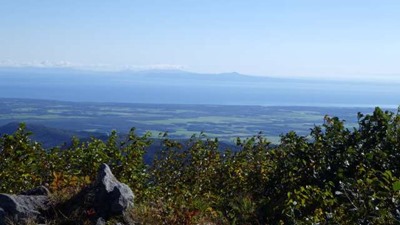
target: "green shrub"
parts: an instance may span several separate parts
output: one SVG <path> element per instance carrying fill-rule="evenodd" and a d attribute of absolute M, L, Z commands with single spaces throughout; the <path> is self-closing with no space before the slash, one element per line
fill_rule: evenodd
<path fill-rule="evenodd" d="M 30 134 L 22 123 L 14 134 L 0 137 L 0 192 L 15 193 L 43 184 L 48 185 L 60 200 L 64 194 L 69 196 L 95 179 L 97 169 L 101 163 L 108 163 L 118 179 L 128 184 L 136 195 L 136 207 L 132 212 L 137 221 L 147 224 L 301 224 L 398 224 L 400 220 L 400 118 L 399 113 L 393 113 L 376 108 L 371 115 L 358 114 L 358 127 L 346 129 L 345 122 L 338 118 L 326 116 L 322 125 L 313 127 L 308 136 L 300 136 L 293 132 L 282 135 L 280 144 L 274 147 L 260 134 L 244 140 L 238 139 L 236 147 L 240 150 L 220 149 L 219 140 L 207 138 L 203 133 L 184 142 L 172 140 L 165 135 L 162 141 L 162 147 L 151 165 L 146 165 L 142 159 L 151 143 L 150 135 L 138 136 L 133 128 L 123 142 L 114 130 L 106 142 L 93 138 L 85 143 L 73 138 L 73 144 L 66 151 L 55 148 L 47 151 L 38 143 L 32 142 L 29 138 Z"/>

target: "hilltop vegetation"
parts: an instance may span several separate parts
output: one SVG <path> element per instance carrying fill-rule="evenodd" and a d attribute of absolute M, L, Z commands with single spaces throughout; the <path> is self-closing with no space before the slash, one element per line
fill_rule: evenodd
<path fill-rule="evenodd" d="M 323 125 L 313 127 L 308 135 L 304 136 L 291 132 L 281 136 L 280 145 L 272 147 L 261 134 L 244 140 L 238 139 L 237 144 L 240 151 L 220 150 L 218 139 L 210 139 L 203 135 L 194 136 L 184 143 L 169 139 L 166 134 L 162 139 L 163 144 L 151 166 L 144 164 L 143 157 L 151 141 L 148 134 L 141 136 L 135 134 L 135 130 L 131 130 L 125 142 L 119 142 L 116 132 L 112 132 L 106 142 L 94 138 L 83 143 L 75 139 L 70 147 L 65 150 L 56 149 L 45 150 L 40 143 L 30 141 L 28 132 L 22 124 L 14 134 L 4 136 L 0 138 L 0 192 L 13 193 L 43 184 L 47 185 L 60 201 L 66 196 L 70 195 L 94 180 L 97 169 L 101 163 L 108 163 L 119 180 L 129 185 L 136 195 L 136 204 L 132 213 L 139 223 L 148 224 L 291 224 L 399 224 L 400 217 L 400 114 L 377 109 L 370 115 L 358 114 L 358 125 L 353 129 L 346 128 L 344 122 L 336 117 L 325 117 Z M 76 219 L 75 223 L 84 224 L 83 220 Z"/>

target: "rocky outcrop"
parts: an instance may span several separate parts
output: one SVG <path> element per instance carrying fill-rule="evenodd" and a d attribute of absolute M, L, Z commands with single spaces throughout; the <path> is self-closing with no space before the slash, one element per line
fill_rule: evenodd
<path fill-rule="evenodd" d="M 107 164 L 102 164 L 99 169 L 96 180 L 93 185 L 84 189 L 71 199 L 55 207 L 59 211 L 66 215 L 70 214 L 78 210 L 88 212 L 88 215 L 95 224 L 102 224 L 102 221 L 106 221 L 110 218 L 114 216 L 124 215 L 128 209 L 132 208 L 134 204 L 134 195 L 131 189 L 127 185 L 120 182 L 115 178 Z M 128 223 L 130 221 L 124 221 Z"/>
<path fill-rule="evenodd" d="M 95 195 L 94 203 L 94 207 L 96 211 L 102 217 L 106 218 L 113 215 L 120 215 L 124 213 L 127 209 L 133 207 L 134 201 L 134 195 L 131 189 L 125 184 L 119 182 L 112 173 L 108 165 L 104 164 L 100 168 L 98 174 L 96 182 L 94 188 L 94 197 Z"/>
<path fill-rule="evenodd" d="M 133 207 L 134 201 L 134 195 L 132 191 L 127 185 L 120 182 L 115 178 L 107 164 L 102 164 L 99 169 L 96 181 L 90 186 L 84 189 L 75 196 L 65 202 L 55 205 L 50 205 L 49 196 L 49 192 L 45 187 L 41 187 L 26 191 L 18 195 L 0 194 L 0 225 L 4 225 L 6 217 L 12 220 L 18 224 L 27 218 L 45 220 L 54 218 L 60 213 L 66 217 L 72 215 L 76 212 L 85 212 L 86 218 L 91 220 L 95 224 L 106 224 L 106 221 L 112 217 L 122 215 L 125 223 L 129 224 L 133 223 L 125 215 L 128 210 Z"/>
<path fill-rule="evenodd" d="M 4 223 L 6 218 L 10 219 L 14 221 L 21 221 L 28 218 L 34 218 L 41 217 L 41 213 L 49 209 L 50 205 L 49 203 L 48 190 L 43 187 L 38 188 L 30 190 L 20 195 L 0 194 L 0 225 L 6 224 Z M 39 192 L 38 190 L 42 190 Z"/>

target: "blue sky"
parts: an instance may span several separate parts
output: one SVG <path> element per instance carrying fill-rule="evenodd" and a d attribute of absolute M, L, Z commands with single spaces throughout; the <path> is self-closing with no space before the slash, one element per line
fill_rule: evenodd
<path fill-rule="evenodd" d="M 98 1 L 88 0 L 0 0 L 0 61 L 4 64 L 36 63 L 47 60 L 53 63 L 68 62 L 77 66 L 91 66 L 102 65 L 106 67 L 161 68 L 182 68 L 189 71 L 218 73 L 234 71 L 252 75 L 333 78 L 349 78 L 400 79 L 400 0 L 282 0 L 271 1 L 233 0 L 145 0 L 141 1 L 129 0 Z"/>

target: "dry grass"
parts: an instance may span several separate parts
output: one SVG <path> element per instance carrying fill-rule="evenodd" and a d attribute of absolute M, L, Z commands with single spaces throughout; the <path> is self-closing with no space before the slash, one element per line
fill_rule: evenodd
<path fill-rule="evenodd" d="M 132 209 L 127 213 L 134 223 L 135 224 L 158 225 L 163 224 L 167 225 L 171 224 L 182 225 L 215 225 L 217 224 L 222 225 L 229 224 L 228 221 L 222 219 L 212 215 L 208 213 L 206 214 L 199 211 L 193 210 L 189 210 L 185 208 L 179 209 L 178 208 L 166 210 L 165 205 L 161 202 L 157 203 L 151 203 L 153 204 L 146 203 L 138 204 Z"/>
<path fill-rule="evenodd" d="M 7 217 L 5 221 L 6 225 L 58 225 L 57 221 L 53 220 L 49 221 L 45 221 L 41 223 L 39 223 L 33 218 L 28 218 L 22 221 L 18 221 L 8 218 Z"/>

